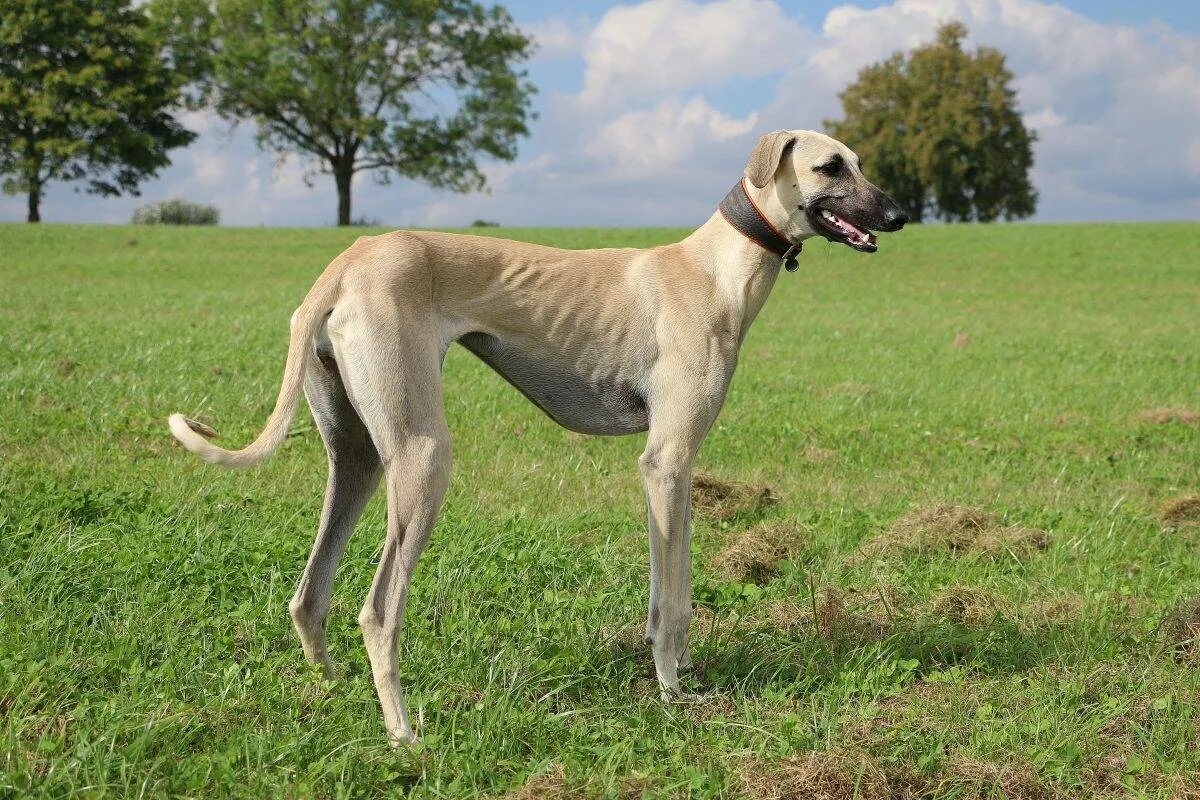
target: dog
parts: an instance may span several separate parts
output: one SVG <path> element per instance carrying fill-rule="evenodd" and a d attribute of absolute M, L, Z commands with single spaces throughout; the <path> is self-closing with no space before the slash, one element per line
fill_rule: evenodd
<path fill-rule="evenodd" d="M 818 132 L 783 129 L 760 136 L 740 180 L 706 223 L 680 242 L 646 249 L 620 248 L 573 251 L 502 239 L 426 231 L 398 231 L 359 239 L 327 266 L 291 319 L 290 338 L 280 393 L 260 437 L 243 450 L 229 451 L 209 443 L 213 429 L 175 413 L 168 420 L 173 436 L 200 459 L 230 467 L 248 467 L 268 457 L 285 439 L 303 390 L 326 447 L 330 472 L 316 540 L 289 609 L 307 659 L 333 674 L 325 634 L 334 573 L 352 531 L 382 477 L 387 490 L 387 533 L 377 571 L 359 618 L 389 741 L 394 745 L 416 740 L 399 685 L 397 645 L 413 570 L 430 537 L 449 480 L 451 443 L 443 408 L 441 369 L 449 347 L 457 341 L 489 365 L 557 423 L 576 432 L 606 436 L 649 432 L 639 461 L 648 512 L 650 577 L 647 636 L 663 698 L 682 697 L 678 672 L 690 666 L 688 631 L 691 616 L 690 497 L 692 461 L 723 404 L 743 340 L 783 267 L 794 269 L 802 242 L 816 235 L 866 253 L 879 246 L 873 231 L 897 231 L 908 220 L 896 202 L 864 177 L 860 158 L 847 146 Z"/>

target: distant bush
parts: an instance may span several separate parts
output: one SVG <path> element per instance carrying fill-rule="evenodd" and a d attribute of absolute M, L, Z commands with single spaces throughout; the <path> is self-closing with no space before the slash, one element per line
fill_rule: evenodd
<path fill-rule="evenodd" d="M 190 202 L 177 198 L 149 204 L 136 209 L 132 218 L 133 224 L 198 225 L 218 225 L 220 215 L 217 207 Z"/>
<path fill-rule="evenodd" d="M 373 218 L 363 215 L 350 221 L 348 225 L 356 227 L 382 227 L 382 221 L 377 218 Z"/>
<path fill-rule="evenodd" d="M 499 227 L 500 223 L 481 219 L 476 219 L 471 223 L 471 227 Z"/>

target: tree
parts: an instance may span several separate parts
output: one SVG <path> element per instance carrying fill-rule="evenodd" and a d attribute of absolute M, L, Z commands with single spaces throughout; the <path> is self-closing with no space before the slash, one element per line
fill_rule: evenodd
<path fill-rule="evenodd" d="M 961 23 L 952 22 L 939 27 L 935 41 L 906 54 L 898 53 L 861 71 L 856 81 L 840 94 L 845 120 L 824 122 L 830 134 L 857 149 L 864 162 L 870 162 L 872 178 L 918 221 L 930 214 L 951 221 L 1011 219 L 1030 216 L 1035 212 L 1037 195 L 1029 179 L 1036 134 L 1026 128 L 1016 107 L 1016 95 L 1002 52 L 983 46 L 968 54 L 961 45 L 968 32 Z"/>
<path fill-rule="evenodd" d="M 207 97 L 221 115 L 232 120 L 248 118 L 257 123 L 258 142 L 281 156 L 297 151 L 311 161 L 317 171 L 333 175 L 338 195 L 338 225 L 351 224 L 351 181 L 357 172 L 370 171 L 384 184 L 394 175 L 461 192 L 484 188 L 486 180 L 475 159 L 481 154 L 504 160 L 515 159 L 517 138 L 526 135 L 533 87 L 514 66 L 529 56 L 533 45 L 501 7 L 486 7 L 471 0 L 212 0 L 158 0 L 160 15 L 173 18 L 193 41 L 207 41 Z M 207 18 L 208 36 L 195 36 L 197 16 Z"/>
<path fill-rule="evenodd" d="M 194 137 L 171 114 L 181 103 L 182 76 L 163 61 L 160 44 L 145 14 L 125 0 L 5 0 L 0 5 L 0 174 L 6 194 L 28 193 L 28 222 L 40 222 L 40 201 L 47 181 L 88 179 L 87 191 L 101 195 L 138 194 L 137 184 L 170 163 L 167 150 L 188 144 Z"/>

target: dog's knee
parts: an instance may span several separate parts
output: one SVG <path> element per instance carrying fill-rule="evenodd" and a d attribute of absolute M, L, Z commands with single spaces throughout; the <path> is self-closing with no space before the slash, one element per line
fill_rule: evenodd
<path fill-rule="evenodd" d="M 675 454 L 661 448 L 652 450 L 648 448 L 638 459 L 639 468 L 644 480 L 653 480 L 662 484 L 673 484 L 684 480 L 689 470 L 687 463 Z"/>

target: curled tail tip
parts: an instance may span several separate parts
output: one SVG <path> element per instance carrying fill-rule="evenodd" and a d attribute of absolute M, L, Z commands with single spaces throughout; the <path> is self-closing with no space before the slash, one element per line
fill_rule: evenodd
<path fill-rule="evenodd" d="M 217 436 L 217 432 L 209 426 L 179 414 L 172 414 L 168 419 L 168 424 L 172 434 L 186 449 L 207 462 L 231 468 L 247 468 L 262 460 L 279 444 L 269 442 L 264 446 L 261 442 L 257 442 L 249 447 L 238 451 L 230 451 L 209 442 L 208 438 Z"/>
<path fill-rule="evenodd" d="M 174 430 L 180 422 L 191 430 L 207 439 L 218 438 L 219 435 L 215 429 L 203 423 L 180 414 L 173 414 L 169 419 L 169 423 Z"/>
<path fill-rule="evenodd" d="M 220 449 L 208 444 L 207 439 L 217 436 L 216 431 L 208 426 L 177 413 L 171 415 L 168 419 L 168 425 L 172 434 L 185 448 L 207 460 L 212 460 L 212 454 Z"/>

